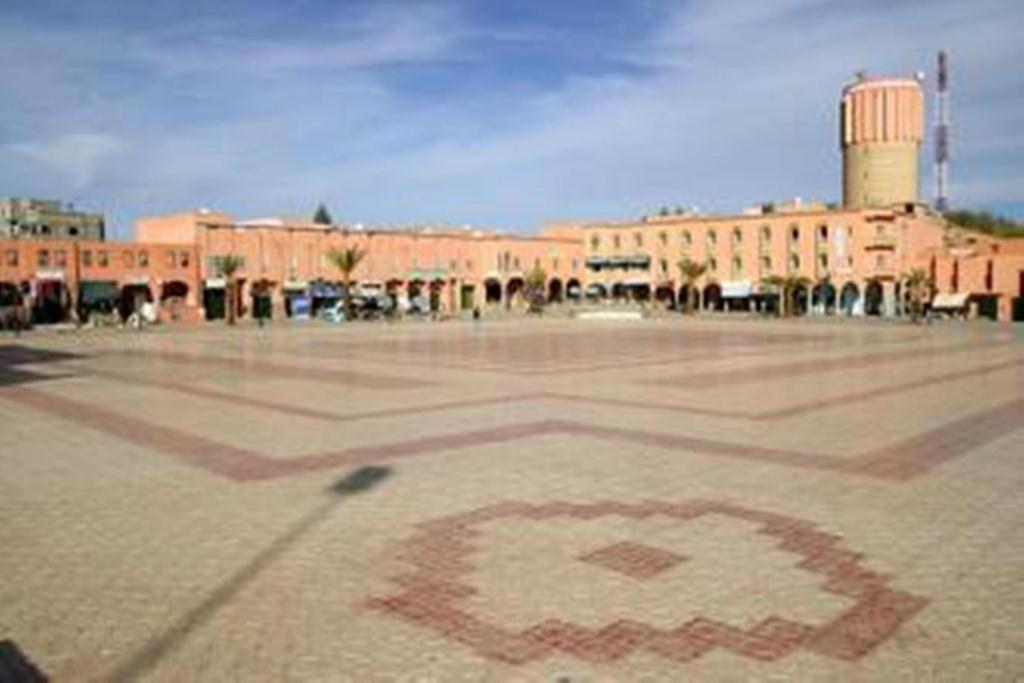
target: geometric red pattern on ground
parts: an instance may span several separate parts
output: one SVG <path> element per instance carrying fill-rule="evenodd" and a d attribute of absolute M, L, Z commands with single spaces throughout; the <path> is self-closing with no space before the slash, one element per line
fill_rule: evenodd
<path fill-rule="evenodd" d="M 642 649 L 678 662 L 689 662 L 715 648 L 724 648 L 742 656 L 761 661 L 774 661 L 801 648 L 840 660 L 857 660 L 890 637 L 898 627 L 928 603 L 925 598 L 887 587 L 887 578 L 861 566 L 861 555 L 839 547 L 840 537 L 818 531 L 811 522 L 722 502 L 695 500 L 682 503 L 646 502 L 635 504 L 608 502 L 586 504 L 559 502 L 540 504 L 505 502 L 419 524 L 417 533 L 399 544 L 396 557 L 413 568 L 391 579 L 402 588 L 397 594 L 368 598 L 366 606 L 436 632 L 440 636 L 469 647 L 482 657 L 511 664 L 524 664 L 560 651 L 594 663 L 615 661 Z M 606 515 L 642 519 L 658 515 L 685 522 L 708 514 L 723 515 L 760 524 L 758 532 L 778 539 L 778 548 L 800 557 L 797 567 L 824 577 L 821 589 L 853 599 L 853 604 L 823 625 L 815 626 L 773 616 L 745 631 L 702 615 L 672 628 L 659 628 L 634 620 L 619 620 L 594 629 L 554 618 L 519 630 L 490 621 L 459 604 L 478 591 L 464 580 L 477 569 L 471 563 L 480 524 L 503 518 L 520 518 L 539 521 L 561 518 L 595 519 Z"/>
<path fill-rule="evenodd" d="M 584 555 L 577 559 L 638 579 L 648 579 L 683 562 L 687 558 L 665 550 L 634 542 L 625 541 L 610 545 Z"/>

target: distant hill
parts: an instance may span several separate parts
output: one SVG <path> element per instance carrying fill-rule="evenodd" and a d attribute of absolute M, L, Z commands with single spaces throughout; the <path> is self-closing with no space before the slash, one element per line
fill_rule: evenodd
<path fill-rule="evenodd" d="M 990 213 L 986 211 L 952 210 L 944 213 L 944 218 L 950 223 L 961 228 L 997 237 L 1024 238 L 1024 223 Z"/>

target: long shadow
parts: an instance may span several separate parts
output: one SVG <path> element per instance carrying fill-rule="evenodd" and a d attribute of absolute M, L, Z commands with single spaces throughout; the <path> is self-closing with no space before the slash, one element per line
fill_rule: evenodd
<path fill-rule="evenodd" d="M 80 359 L 81 356 L 66 352 L 35 348 L 16 343 L 0 345 L 0 387 L 31 383 L 62 378 L 72 376 L 68 373 L 54 374 L 44 374 L 21 368 L 15 367 L 21 365 L 55 363 Z"/>
<path fill-rule="evenodd" d="M 353 471 L 326 489 L 330 495 L 325 501 L 313 509 L 216 588 L 197 606 L 185 614 L 161 635 L 150 640 L 128 659 L 119 665 L 109 677 L 110 681 L 122 682 L 135 681 L 155 668 L 159 662 L 178 648 L 192 632 L 208 621 L 266 568 L 301 539 L 307 533 L 330 515 L 332 511 L 348 497 L 367 491 L 391 475 L 391 468 L 369 466 Z"/>

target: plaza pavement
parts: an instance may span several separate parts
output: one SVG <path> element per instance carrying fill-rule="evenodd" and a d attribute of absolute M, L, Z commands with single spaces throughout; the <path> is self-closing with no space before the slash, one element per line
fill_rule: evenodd
<path fill-rule="evenodd" d="M 55 680 L 584 681 L 777 680 L 1016 680 L 1024 676 L 1024 332 L 1007 326 L 671 318 L 640 322 L 531 321 L 288 326 L 34 334 L 0 340 L 0 634 Z"/>

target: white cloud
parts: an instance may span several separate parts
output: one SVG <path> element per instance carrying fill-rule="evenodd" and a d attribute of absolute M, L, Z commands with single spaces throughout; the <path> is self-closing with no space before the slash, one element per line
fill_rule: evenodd
<path fill-rule="evenodd" d="M 63 135 L 42 141 L 17 142 L 6 145 L 6 152 L 20 158 L 28 163 L 37 165 L 45 172 L 58 174 L 72 191 L 77 192 L 86 188 L 94 181 L 103 163 L 126 149 L 124 143 L 115 136 L 103 133 L 77 133 Z"/>

